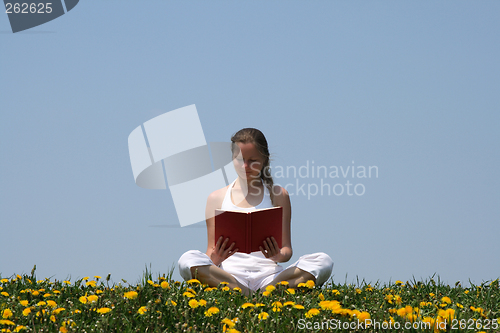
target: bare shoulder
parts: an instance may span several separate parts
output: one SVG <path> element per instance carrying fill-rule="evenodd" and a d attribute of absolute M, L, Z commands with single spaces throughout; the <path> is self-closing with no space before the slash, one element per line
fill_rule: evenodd
<path fill-rule="evenodd" d="M 207 206 L 209 206 L 217 209 L 221 207 L 227 190 L 229 186 L 227 186 L 213 192 L 208 196 L 207 201 Z"/>
<path fill-rule="evenodd" d="M 288 191 L 284 188 L 278 185 L 273 185 L 273 193 L 275 200 L 276 204 L 280 206 L 283 206 L 288 203 L 289 205 L 290 201 Z"/>

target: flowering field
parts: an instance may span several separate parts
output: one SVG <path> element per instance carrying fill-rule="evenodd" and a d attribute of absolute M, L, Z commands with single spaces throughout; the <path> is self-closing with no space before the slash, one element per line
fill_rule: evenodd
<path fill-rule="evenodd" d="M 355 285 L 343 285 L 329 284 L 317 289 L 311 280 L 292 289 L 286 283 L 268 287 L 263 293 L 247 297 L 223 284 L 213 288 L 201 285 L 197 280 L 182 282 L 171 280 L 171 274 L 154 278 L 146 271 L 143 281 L 135 285 L 109 284 L 109 276 L 103 279 L 99 276 L 87 277 L 73 282 L 44 279 L 38 280 L 32 270 L 31 275 L 17 275 L 7 278 L 0 277 L 0 332 L 7 332 L 302 332 L 318 331 L 323 332 L 343 331 L 348 332 L 403 332 L 500 332 L 500 296 L 498 280 L 464 288 L 459 284 L 452 287 L 433 280 L 406 282 L 397 281 L 387 285 L 359 283 Z"/>

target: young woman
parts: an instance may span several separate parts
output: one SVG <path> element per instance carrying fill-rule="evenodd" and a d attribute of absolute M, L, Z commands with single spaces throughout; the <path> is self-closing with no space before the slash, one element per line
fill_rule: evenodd
<path fill-rule="evenodd" d="M 333 266 L 331 258 L 326 253 L 317 253 L 300 257 L 298 261 L 285 269 L 277 263 L 288 262 L 292 255 L 291 234 L 291 206 L 289 196 L 285 189 L 273 184 L 273 180 L 269 172 L 269 154 L 267 142 L 262 132 L 253 128 L 245 128 L 233 135 L 231 139 L 232 143 L 233 163 L 238 176 L 230 185 L 214 192 L 208 197 L 206 209 L 208 245 L 205 253 L 195 250 L 188 251 L 181 256 L 178 263 L 181 276 L 186 280 L 195 278 L 211 286 L 217 286 L 221 282 L 228 282 L 230 288 L 240 287 L 244 295 L 282 281 L 287 281 L 290 287 L 296 287 L 299 283 L 314 280 L 317 286 L 323 284 L 330 276 Z M 216 209 L 246 211 L 264 208 L 269 208 L 275 206 L 283 206 L 282 233 L 282 248 L 279 247 L 274 237 L 268 238 L 263 243 L 259 251 L 248 254 L 239 252 L 234 243 L 228 245 L 228 239 L 219 239 L 215 242 L 215 222 L 214 213 Z"/>

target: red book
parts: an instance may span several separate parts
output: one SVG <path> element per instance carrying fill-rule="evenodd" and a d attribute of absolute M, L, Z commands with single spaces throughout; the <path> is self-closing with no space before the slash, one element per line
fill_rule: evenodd
<path fill-rule="evenodd" d="M 260 251 L 259 246 L 264 248 L 263 241 L 267 238 L 274 237 L 281 249 L 282 246 L 282 206 L 277 207 L 267 208 L 250 211 L 226 211 L 217 209 L 215 213 L 215 244 L 221 235 L 223 239 L 228 238 L 227 248 L 235 241 L 233 249 L 238 248 L 238 252 L 251 253 L 251 252 Z"/>

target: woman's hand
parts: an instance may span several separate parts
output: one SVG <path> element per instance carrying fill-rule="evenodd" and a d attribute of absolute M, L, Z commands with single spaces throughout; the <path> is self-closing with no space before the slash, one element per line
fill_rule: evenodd
<path fill-rule="evenodd" d="M 280 262 L 281 260 L 281 252 L 278 244 L 274 237 L 269 238 L 269 236 L 267 239 L 263 241 L 264 249 L 261 245 L 259 248 L 266 258 L 268 258 L 276 262 Z"/>
<path fill-rule="evenodd" d="M 226 238 L 223 243 L 222 241 L 223 239 L 222 235 L 217 241 L 217 242 L 213 248 L 211 253 L 210 258 L 214 264 L 218 266 L 226 259 L 238 251 L 238 248 L 237 248 L 233 250 L 235 243 L 233 242 L 230 247 L 226 248 L 225 248 L 230 238 Z"/>

